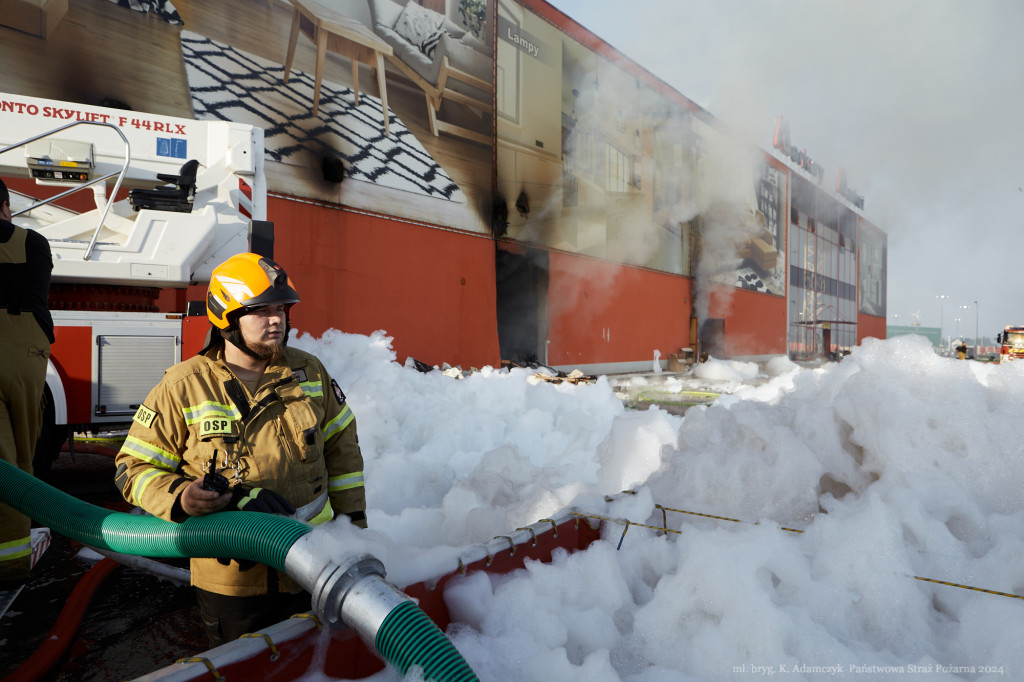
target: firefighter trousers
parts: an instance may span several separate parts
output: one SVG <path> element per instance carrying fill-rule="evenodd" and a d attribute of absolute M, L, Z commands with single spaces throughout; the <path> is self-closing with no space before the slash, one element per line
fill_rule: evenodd
<path fill-rule="evenodd" d="M 238 638 L 243 634 L 257 631 L 287 619 L 293 615 L 311 610 L 311 595 L 304 591 L 294 594 L 284 592 L 272 591 L 265 595 L 249 596 L 237 596 L 223 595 L 195 588 L 202 621 L 211 647 L 215 647 Z"/>
<path fill-rule="evenodd" d="M 43 405 L 42 401 L 49 350 L 49 341 L 31 313 L 13 314 L 0 308 L 0 419 L 0 458 L 32 474 L 32 463 L 36 442 L 41 429 Z M 27 578 L 31 562 L 30 519 L 7 505 L 0 502 L 0 581 L 17 581 Z"/>

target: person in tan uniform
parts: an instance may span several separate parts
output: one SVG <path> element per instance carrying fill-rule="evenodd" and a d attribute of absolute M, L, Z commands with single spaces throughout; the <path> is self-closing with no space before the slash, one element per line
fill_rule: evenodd
<path fill-rule="evenodd" d="M 213 270 L 208 290 L 207 313 L 212 324 L 210 342 L 197 356 L 171 367 L 135 414 L 129 433 L 115 460 L 115 480 L 125 499 L 157 517 L 172 521 L 223 511 L 265 512 L 291 516 L 314 525 L 341 514 L 360 527 L 366 527 L 363 461 L 358 443 L 355 420 L 341 390 L 315 355 L 287 347 L 289 310 L 300 299 L 283 268 L 271 260 L 250 252 L 233 256 Z M 196 588 L 203 624 L 213 647 L 310 609 L 310 598 L 292 579 L 267 566 L 223 558 L 192 558 L 191 581 Z"/>
<path fill-rule="evenodd" d="M 0 457 L 30 473 L 36 444 L 42 424 L 44 386 L 50 345 L 54 341 L 52 320 L 47 304 L 52 268 L 51 252 L 47 239 L 36 232 L 16 226 L 11 221 L 10 197 L 6 185 L 0 179 L 0 350 Z M 31 564 L 30 518 L 0 502 L 0 591 L 18 587 L 28 577 Z"/>

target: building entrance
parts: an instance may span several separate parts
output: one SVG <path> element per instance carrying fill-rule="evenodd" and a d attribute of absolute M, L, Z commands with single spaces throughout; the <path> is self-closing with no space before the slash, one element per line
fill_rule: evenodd
<path fill-rule="evenodd" d="M 501 359 L 520 365 L 531 363 L 547 364 L 546 353 L 547 322 L 546 309 L 548 282 L 548 252 L 524 248 L 523 253 L 514 253 L 500 249 L 496 250 L 497 310 L 499 345 Z"/>

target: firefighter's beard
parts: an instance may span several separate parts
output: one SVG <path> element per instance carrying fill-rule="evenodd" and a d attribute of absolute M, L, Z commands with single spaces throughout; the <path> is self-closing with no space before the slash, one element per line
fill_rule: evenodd
<path fill-rule="evenodd" d="M 250 342 L 246 344 L 249 349 L 255 357 L 261 360 L 272 362 L 283 357 L 285 348 L 287 341 L 287 335 L 278 343 L 272 343 Z"/>
<path fill-rule="evenodd" d="M 283 357 L 289 334 L 287 330 L 279 343 L 266 343 L 246 340 L 240 329 L 237 326 L 229 330 L 222 330 L 221 334 L 225 341 L 231 344 L 249 356 L 261 361 L 272 362 Z"/>

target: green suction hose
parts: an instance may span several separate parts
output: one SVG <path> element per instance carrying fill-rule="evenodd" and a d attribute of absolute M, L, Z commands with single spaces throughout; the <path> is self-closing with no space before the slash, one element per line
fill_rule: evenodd
<path fill-rule="evenodd" d="M 52 487 L 7 462 L 0 459 L 0 500 L 62 535 L 92 547 L 126 554 L 174 558 L 227 556 L 259 562 L 286 573 L 311 593 L 317 613 L 332 625 L 348 625 L 403 674 L 414 665 L 421 667 L 427 679 L 439 682 L 472 682 L 478 679 L 448 639 L 420 608 L 406 595 L 385 581 L 383 564 L 371 557 L 351 559 L 340 565 L 322 555 L 307 538 L 312 528 L 298 521 L 268 514 L 245 512 L 222 512 L 175 523 L 152 517 L 115 512 L 88 504 Z"/>
<path fill-rule="evenodd" d="M 30 517 L 65 536 L 92 547 L 133 555 L 180 558 L 229 556 L 265 564 L 283 571 L 288 550 L 298 538 L 310 532 L 310 527 L 296 520 L 267 514 L 222 513 L 190 518 L 181 523 L 168 522 L 158 518 L 111 511 L 86 503 L 52 487 L 5 461 L 0 460 L 0 499 Z"/>
<path fill-rule="evenodd" d="M 433 621 L 411 601 L 405 601 L 391 611 L 377 632 L 375 643 L 376 649 L 404 675 L 413 664 L 422 666 L 425 680 L 459 680 L 470 681 L 478 679 L 462 657 Z"/>

